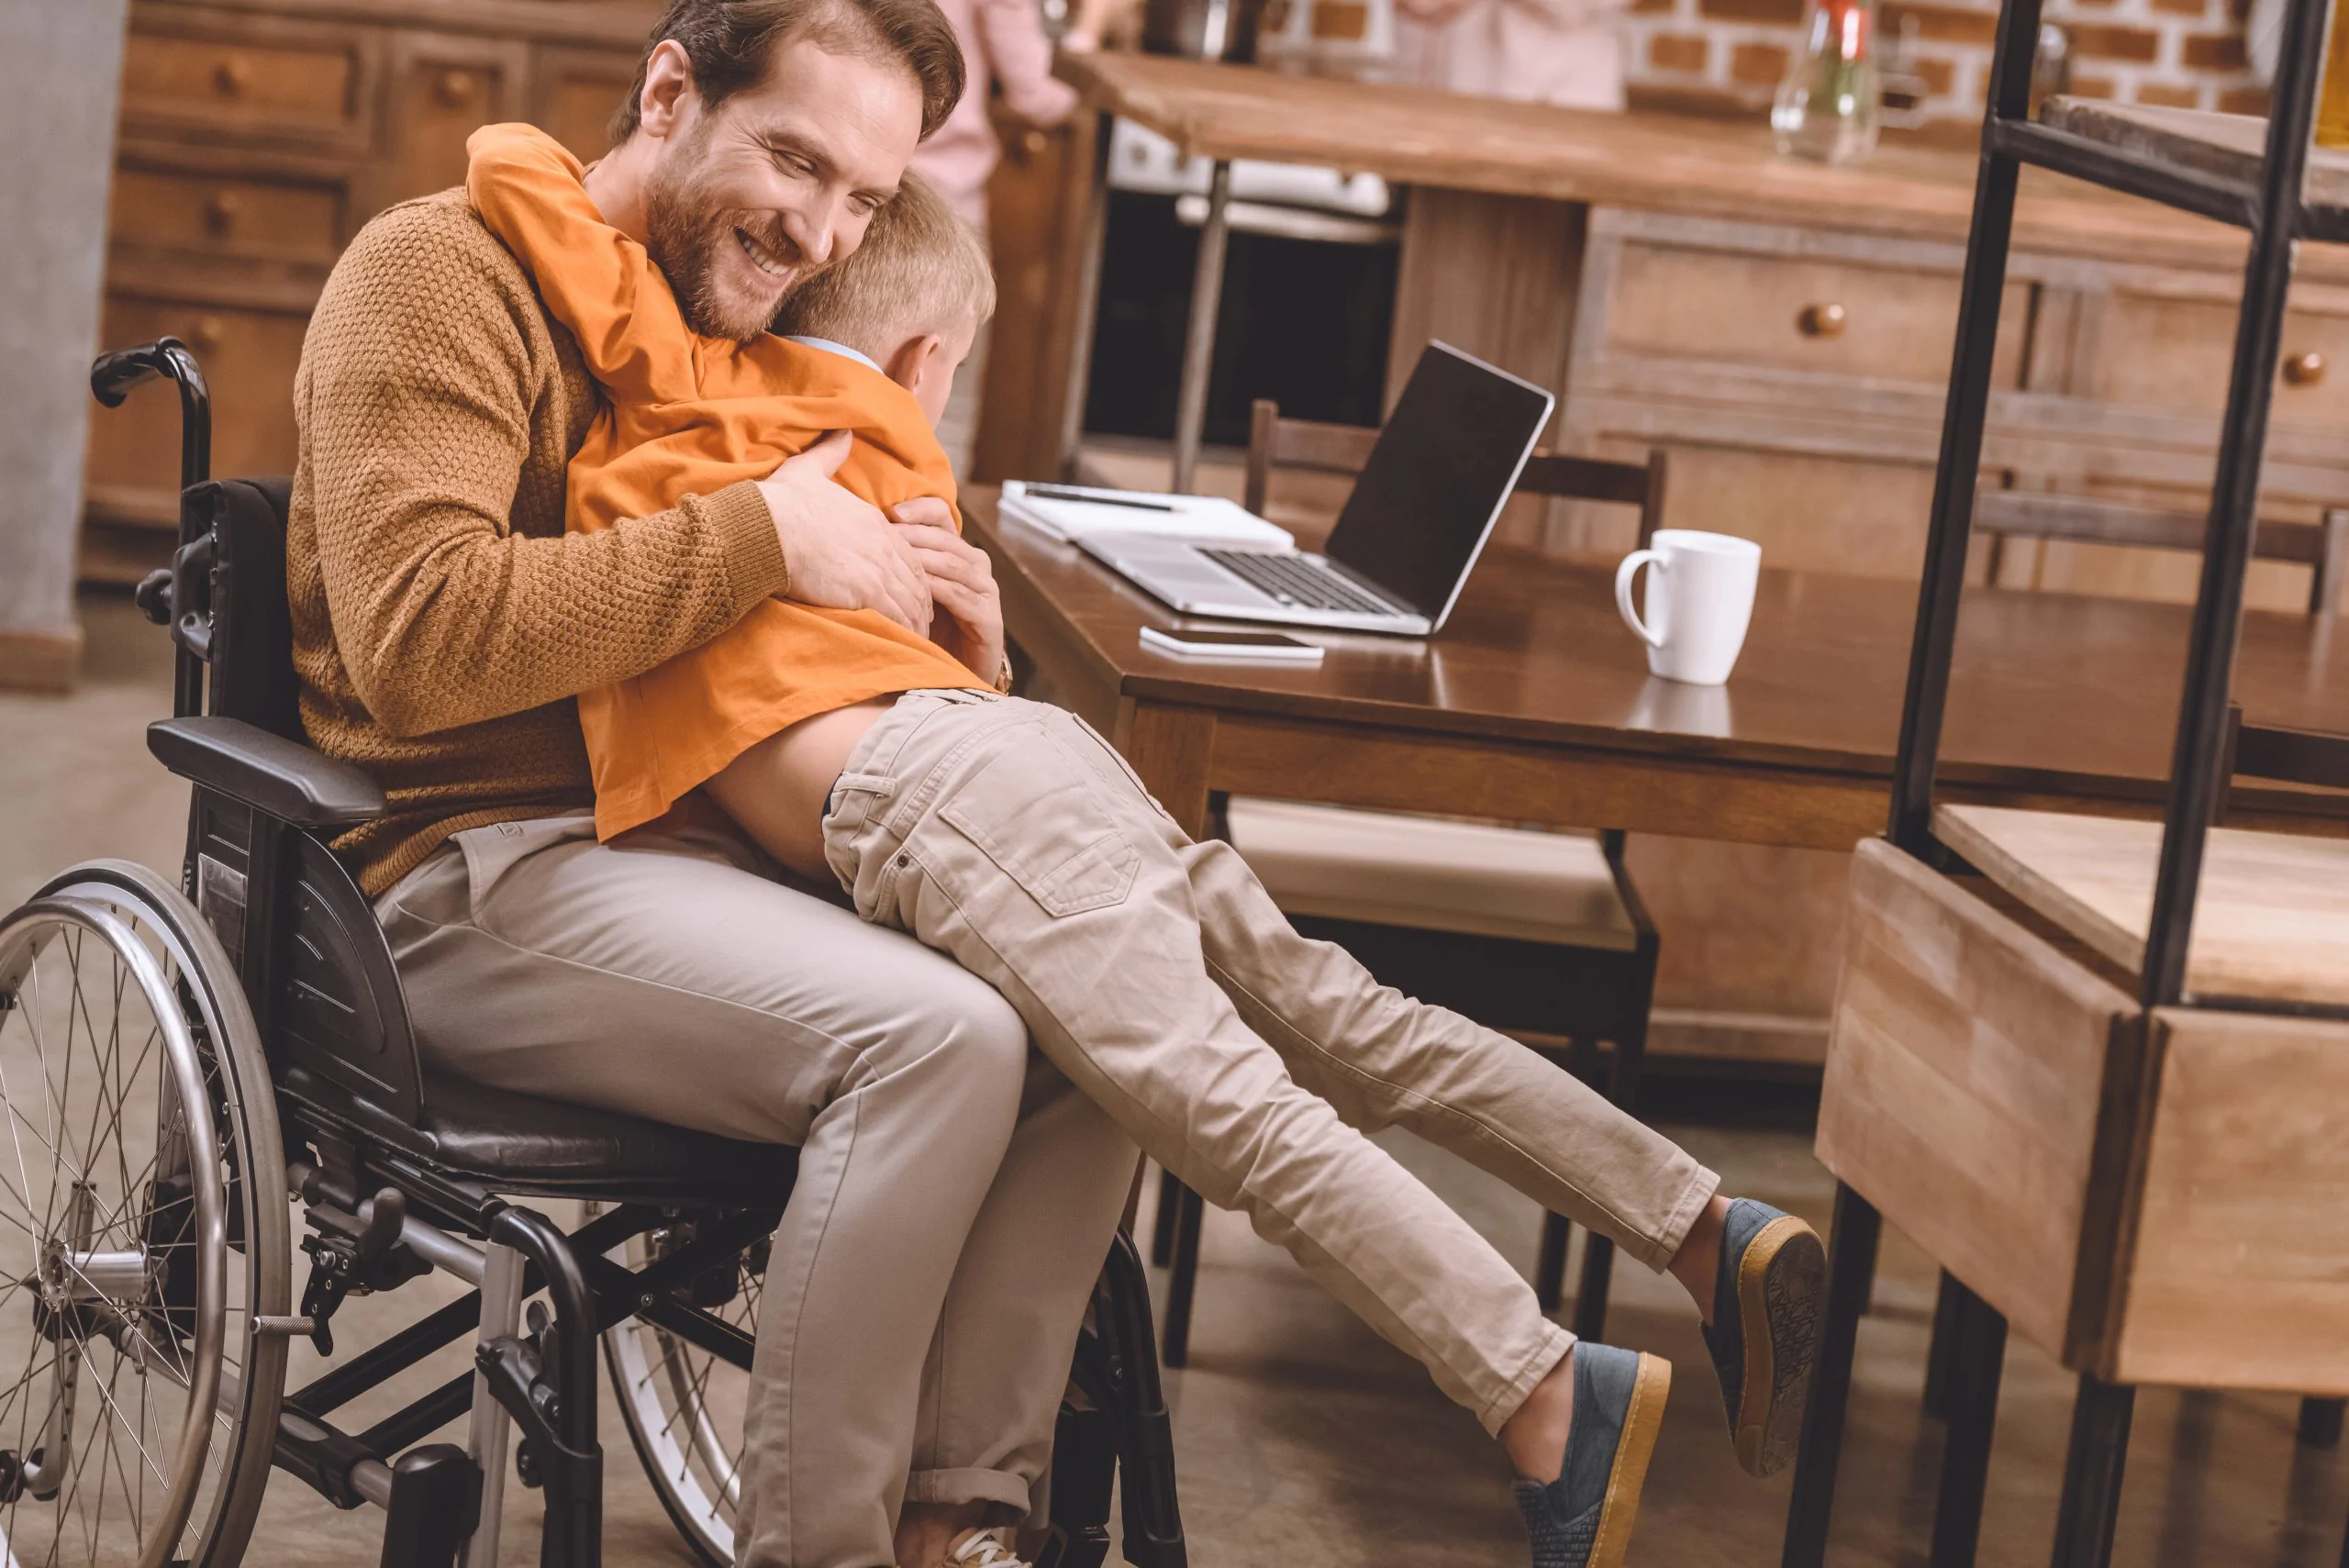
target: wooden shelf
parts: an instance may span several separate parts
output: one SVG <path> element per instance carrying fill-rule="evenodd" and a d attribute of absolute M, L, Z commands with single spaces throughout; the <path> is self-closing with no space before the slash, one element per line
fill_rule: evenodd
<path fill-rule="evenodd" d="M 2141 190 L 2137 183 L 2165 171 L 2195 183 L 2205 202 L 2225 202 L 2245 215 L 2256 214 L 2269 122 L 2266 117 L 2143 106 L 2059 96 L 2043 105 L 2036 129 L 2075 143 L 2070 157 L 2086 154 L 2091 164 L 2103 162 L 2091 149 L 2103 150 L 2110 167 L 2074 167 L 2055 147 L 2042 145 L 2026 132 L 2015 150 L 2032 160 L 2118 188 L 2174 200 L 2173 194 Z M 2311 236 L 2339 239 L 2349 228 L 2349 151 L 2319 147 L 2310 150 L 2302 190 Z M 2179 204 L 2240 223 L 2245 217 L 2192 203 Z"/>
<path fill-rule="evenodd" d="M 2349 842 L 2216 828 L 2209 838 L 2199 896 L 2196 903 L 2188 977 L 2189 995 L 2253 997 L 2269 1001 L 2349 1006 Z M 1935 830 L 1943 842 L 2023 904 L 2106 958 L 2134 973 L 2143 963 L 2163 827 L 2161 823 L 1983 806 L 1941 805 L 1934 811 Z"/>

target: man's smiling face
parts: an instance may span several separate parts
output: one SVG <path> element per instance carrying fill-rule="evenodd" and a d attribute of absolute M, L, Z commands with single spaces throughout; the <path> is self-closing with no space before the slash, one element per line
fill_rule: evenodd
<path fill-rule="evenodd" d="M 891 198 L 921 136 L 923 106 L 920 85 L 907 68 L 817 31 L 782 42 L 763 81 L 708 109 L 688 83 L 680 89 L 645 189 L 646 243 L 676 293 L 689 326 L 703 335 L 745 340 L 766 329 L 784 298 L 805 278 L 853 251 L 874 211 Z"/>

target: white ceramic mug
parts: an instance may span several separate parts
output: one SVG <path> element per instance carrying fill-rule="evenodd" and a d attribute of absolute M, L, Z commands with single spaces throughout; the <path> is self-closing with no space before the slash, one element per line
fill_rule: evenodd
<path fill-rule="evenodd" d="M 1698 685 L 1720 685 L 1727 680 L 1741 651 L 1749 626 L 1758 579 L 1760 547 L 1753 541 L 1722 534 L 1684 529 L 1662 529 L 1653 534 L 1651 545 L 1627 556 L 1619 568 L 1615 584 L 1618 607 L 1627 625 L 1648 645 L 1647 662 L 1653 675 Z M 1644 595 L 1645 618 L 1632 606 L 1632 582 L 1642 564 L 1651 568 Z"/>

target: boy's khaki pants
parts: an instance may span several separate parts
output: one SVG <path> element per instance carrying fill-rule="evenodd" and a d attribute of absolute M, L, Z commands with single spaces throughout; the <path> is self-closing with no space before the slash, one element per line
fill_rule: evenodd
<path fill-rule="evenodd" d="M 1060 709 L 976 692 L 918 692 L 906 695 L 866 734 L 840 779 L 823 828 L 828 860 L 864 919 L 906 929 L 991 984 L 1016 1006 L 1040 1049 L 1147 1151 L 1219 1207 L 1236 1208 L 1393 1343 L 1421 1361 L 1447 1394 L 1495 1432 L 1564 1354 L 1572 1336 L 1542 1317 L 1529 1285 L 1464 1221 L 1364 1135 L 1396 1124 L 1464 1157 L 1553 1210 L 1593 1228 L 1654 1269 L 1668 1262 L 1719 1182 L 1690 1157 L 1516 1041 L 1380 986 L 1341 950 L 1298 937 L 1229 845 L 1190 841 L 1098 735 Z"/>

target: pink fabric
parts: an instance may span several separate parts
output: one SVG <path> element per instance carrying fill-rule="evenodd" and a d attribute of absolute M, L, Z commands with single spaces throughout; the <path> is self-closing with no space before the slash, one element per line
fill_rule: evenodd
<path fill-rule="evenodd" d="M 959 216 L 983 230 L 986 222 L 985 184 L 1001 153 L 988 114 L 991 83 L 1000 83 L 1008 107 L 1019 117 L 1043 126 L 1057 123 L 1076 106 L 1075 91 L 1051 75 L 1052 50 L 1033 0 L 938 0 L 962 45 L 966 67 L 967 88 L 951 117 L 918 150 L 912 166 L 936 187 Z"/>
<path fill-rule="evenodd" d="M 1629 0 L 1470 0 L 1447 23 L 1431 28 L 1398 13 L 1396 24 L 1399 80 L 1455 92 L 1582 108 L 1619 110 L 1624 106 L 1624 50 L 1620 16 Z"/>

